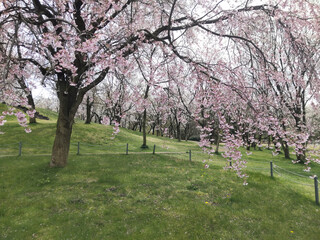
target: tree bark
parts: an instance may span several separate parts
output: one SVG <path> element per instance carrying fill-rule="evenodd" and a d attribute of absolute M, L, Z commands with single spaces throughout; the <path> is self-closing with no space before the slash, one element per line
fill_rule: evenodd
<path fill-rule="evenodd" d="M 188 132 L 189 128 L 189 124 L 187 123 L 185 128 L 184 131 L 184 135 L 185 141 L 188 141 L 188 134 L 189 136 Z"/>
<path fill-rule="evenodd" d="M 152 129 L 152 135 L 156 134 L 155 133 L 155 129 L 156 125 L 154 124 L 153 123 L 152 127 L 151 131 Z"/>
<path fill-rule="evenodd" d="M 220 140 L 220 135 L 218 131 L 216 137 L 215 142 L 216 146 L 215 150 L 215 154 L 219 154 L 219 150 Z"/>
<path fill-rule="evenodd" d="M 72 131 L 73 119 L 71 119 L 65 114 L 60 109 L 57 125 L 56 134 L 52 150 L 52 156 L 50 164 L 51 167 L 63 167 L 67 165 L 67 161 L 69 152 L 70 143 Z"/>
<path fill-rule="evenodd" d="M 296 154 L 297 158 L 297 160 L 301 163 L 305 163 L 306 161 L 306 154 L 304 150 L 302 154 Z"/>
<path fill-rule="evenodd" d="M 271 141 L 271 137 L 272 136 L 268 135 L 268 145 L 267 149 L 270 149 Z"/>
<path fill-rule="evenodd" d="M 148 148 L 147 144 L 146 129 L 147 112 L 147 111 L 148 110 L 144 109 L 143 116 L 142 126 L 143 134 L 143 143 L 141 147 L 142 148 Z"/>
<path fill-rule="evenodd" d="M 140 119 L 139 126 L 139 132 L 142 132 L 142 124 Z"/>
<path fill-rule="evenodd" d="M 288 143 L 281 138 L 280 137 L 280 142 L 283 150 L 284 152 L 285 157 L 286 159 L 290 159 L 290 155 Z M 286 127 L 283 123 L 282 125 L 282 129 L 285 131 L 286 131 Z"/>
<path fill-rule="evenodd" d="M 142 124 L 143 136 L 143 143 L 141 147 L 142 148 L 148 148 L 147 143 L 146 128 L 147 114 L 147 110 L 145 107 L 143 114 Z M 147 85 L 144 97 L 144 99 L 147 99 L 148 98 L 148 94 L 150 87 L 151 86 Z"/>
<path fill-rule="evenodd" d="M 177 124 L 177 130 L 176 128 L 177 132 L 177 138 L 180 143 L 181 141 L 181 124 L 179 121 Z"/>
<path fill-rule="evenodd" d="M 31 92 L 28 88 L 25 82 L 24 78 L 17 78 L 18 82 L 20 86 L 23 90 L 27 96 L 28 104 L 28 105 L 32 106 L 30 107 L 32 108 L 27 110 L 35 110 L 35 105 L 33 97 Z M 36 123 L 36 117 L 35 115 L 32 119 L 30 116 L 29 121 L 29 123 L 32 124 Z"/>
<path fill-rule="evenodd" d="M 91 97 L 87 96 L 86 103 L 86 119 L 85 124 L 90 124 L 92 119 L 91 110 L 93 103 L 94 102 L 90 102 L 90 98 Z"/>
<path fill-rule="evenodd" d="M 31 110 L 35 110 L 35 105 L 31 92 L 30 93 L 27 97 L 28 101 L 28 103 L 31 107 L 30 111 Z M 35 124 L 36 122 L 36 115 L 33 116 L 35 117 L 29 117 L 29 123 L 31 124 Z"/>
<path fill-rule="evenodd" d="M 261 151 L 262 151 L 261 147 L 262 141 L 261 143 L 262 139 L 262 135 L 260 133 L 259 136 L 258 141 L 259 139 L 259 145 L 258 150 Z"/>
<path fill-rule="evenodd" d="M 62 75 L 60 82 L 59 80 L 57 84 L 59 103 L 59 113 L 58 117 L 57 124 L 56 134 L 52 150 L 52 154 L 50 164 L 51 167 L 63 167 L 67 165 L 67 161 L 68 157 L 71 138 L 72 131 L 72 127 L 74 122 L 74 118 L 77 110 L 84 97 L 84 92 L 81 94 L 79 93 L 77 88 L 71 87 L 73 88 L 68 87 L 67 81 L 63 81 L 64 79 Z"/>
<path fill-rule="evenodd" d="M 289 147 L 287 143 L 288 142 L 281 141 L 282 148 L 284 152 L 285 157 L 286 159 L 290 159 L 290 154 Z"/>

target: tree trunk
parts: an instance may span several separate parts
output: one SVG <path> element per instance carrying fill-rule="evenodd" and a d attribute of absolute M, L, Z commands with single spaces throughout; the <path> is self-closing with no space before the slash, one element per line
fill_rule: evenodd
<path fill-rule="evenodd" d="M 259 139 L 258 137 L 259 143 L 259 149 L 258 147 L 259 151 L 262 151 L 261 147 L 260 147 L 262 143 L 261 140 L 262 142 L 262 136 L 263 135 L 259 134 Z"/>
<path fill-rule="evenodd" d="M 85 124 L 90 124 L 91 122 L 92 117 L 91 114 L 92 102 L 91 104 L 89 96 L 87 96 L 86 103 L 86 119 Z"/>
<path fill-rule="evenodd" d="M 30 107 L 32 108 L 27 110 L 35 110 L 35 105 L 33 97 L 31 92 L 28 88 L 24 80 L 24 78 L 18 78 L 18 82 L 20 86 L 23 90 L 27 96 L 28 104 L 28 105 L 32 106 Z M 30 116 L 29 121 L 29 123 L 32 124 L 36 123 L 36 117 L 35 115 L 32 119 Z"/>
<path fill-rule="evenodd" d="M 143 116 L 142 126 L 143 134 L 143 143 L 141 147 L 142 148 L 148 148 L 147 144 L 146 129 L 147 112 L 147 111 L 148 110 L 144 109 Z"/>
<path fill-rule="evenodd" d="M 272 136 L 268 135 L 268 145 L 267 149 L 269 150 L 270 149 L 271 141 L 271 137 Z"/>
<path fill-rule="evenodd" d="M 152 135 L 156 134 L 155 133 L 155 129 L 156 125 L 154 124 L 152 127 Z"/>
<path fill-rule="evenodd" d="M 188 141 L 188 139 L 189 133 L 188 135 L 189 128 L 189 124 L 187 123 L 184 131 L 185 137 L 185 141 Z"/>
<path fill-rule="evenodd" d="M 60 111 L 58 120 L 57 125 L 56 134 L 53 147 L 52 150 L 52 156 L 50 164 L 51 167 L 62 167 L 66 166 L 67 162 L 70 144 L 71 136 L 72 131 L 73 119 L 71 120 Z"/>
<path fill-rule="evenodd" d="M 177 138 L 180 143 L 181 141 L 181 126 L 180 128 L 181 124 L 182 123 L 178 122 L 177 127 L 176 131 L 177 129 Z"/>
<path fill-rule="evenodd" d="M 246 149 L 248 151 L 250 151 L 251 143 L 249 139 L 249 135 L 247 132 L 245 135 Z"/>
<path fill-rule="evenodd" d="M 146 128 L 147 114 L 147 110 L 145 107 L 143 114 L 142 124 L 143 136 L 143 143 L 141 147 L 142 148 L 148 148 L 147 143 Z M 144 99 L 147 99 L 148 98 L 148 94 L 150 87 L 151 86 L 147 85 L 144 97 Z"/>
<path fill-rule="evenodd" d="M 160 123 L 159 114 L 157 114 L 157 121 L 156 126 L 157 124 L 156 128 L 157 126 L 156 132 L 156 136 L 160 136 L 160 129 L 159 131 L 160 127 Z"/>
<path fill-rule="evenodd" d="M 32 93 L 30 92 L 27 97 L 28 101 L 28 103 L 31 107 L 30 111 L 31 110 L 35 110 L 35 105 L 34 100 L 32 96 Z M 36 116 L 35 114 L 33 118 L 30 117 L 29 119 L 29 123 L 31 124 L 35 124 L 36 122 Z"/>
<path fill-rule="evenodd" d="M 220 140 L 220 136 L 219 131 L 216 136 L 215 142 L 216 146 L 215 150 L 215 154 L 219 154 L 219 148 Z"/>
<path fill-rule="evenodd" d="M 257 146 L 256 142 L 252 142 L 251 145 L 252 148 L 253 146 L 254 150 L 256 150 L 256 146 Z"/>
<path fill-rule="evenodd" d="M 284 152 L 285 157 L 286 159 L 290 159 L 290 154 L 289 147 L 287 143 L 288 142 L 286 142 L 281 139 L 280 141 L 282 148 Z"/>
<path fill-rule="evenodd" d="M 304 104 L 301 106 L 296 108 L 295 111 L 296 117 L 295 115 L 296 127 L 299 133 L 303 132 L 305 130 L 306 126 L 306 119 L 305 104 Z M 306 151 L 304 150 L 302 150 L 302 153 L 296 153 L 297 160 L 301 162 L 299 163 L 305 163 L 306 161 Z M 304 143 L 302 144 L 304 149 L 306 148 L 306 143 Z M 300 115 L 302 114 L 302 120 L 300 116 Z M 303 100 L 302 102 L 304 102 Z"/>
<path fill-rule="evenodd" d="M 306 155 L 304 150 L 302 154 L 296 154 L 297 158 L 297 160 L 301 163 L 305 163 L 306 161 Z"/>
<path fill-rule="evenodd" d="M 83 99 L 84 94 L 78 94 L 78 90 L 75 88 L 68 88 L 67 82 L 62 80 L 57 83 L 59 103 L 59 113 L 58 117 L 57 124 L 56 134 L 52 150 L 52 153 L 50 165 L 52 167 L 63 167 L 67 165 L 67 161 L 69 152 L 70 143 L 72 131 L 72 126 L 74 122 L 74 118 L 78 108 Z"/>

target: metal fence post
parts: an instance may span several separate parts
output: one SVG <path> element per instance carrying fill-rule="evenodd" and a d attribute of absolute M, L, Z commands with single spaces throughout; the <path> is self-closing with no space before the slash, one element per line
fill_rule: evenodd
<path fill-rule="evenodd" d="M 80 155 L 80 142 L 78 142 L 77 149 L 77 155 Z"/>
<path fill-rule="evenodd" d="M 22 142 L 20 140 L 19 145 L 19 155 L 17 156 L 21 156 L 22 154 Z"/>
<path fill-rule="evenodd" d="M 126 155 L 128 155 L 128 142 L 126 145 Z"/>
<path fill-rule="evenodd" d="M 315 177 L 314 179 L 315 193 L 315 200 L 317 205 L 319 205 L 319 199 L 318 184 L 318 177 Z"/>
<path fill-rule="evenodd" d="M 273 176 L 273 162 L 271 160 L 270 165 L 270 172 L 272 178 Z"/>
<path fill-rule="evenodd" d="M 154 145 L 153 152 L 154 155 L 155 153 L 156 145 Z"/>
<path fill-rule="evenodd" d="M 189 159 L 190 163 L 192 159 L 191 156 L 191 150 L 189 150 Z"/>

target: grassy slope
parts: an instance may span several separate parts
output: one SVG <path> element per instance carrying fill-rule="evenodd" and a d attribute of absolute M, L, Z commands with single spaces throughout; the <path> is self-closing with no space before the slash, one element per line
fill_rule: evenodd
<path fill-rule="evenodd" d="M 204 169 L 201 160 L 205 157 L 200 154 L 193 154 L 193 162 L 189 162 L 187 154 L 173 155 L 123 155 L 116 154 L 96 155 L 107 148 L 117 152 L 119 148 L 129 143 L 130 151 L 138 151 L 142 141 L 140 133 L 123 130 L 115 140 L 110 140 L 112 128 L 94 124 L 87 126 L 80 122 L 75 124 L 72 142 L 82 142 L 102 145 L 98 147 L 81 145 L 81 156 L 76 155 L 76 145 L 72 146 L 68 167 L 61 169 L 51 169 L 47 166 L 51 156 L 31 156 L 40 153 L 48 153 L 52 144 L 55 125 L 54 121 L 41 121 L 32 127 L 33 132 L 27 135 L 15 122 L 9 122 L 3 129 L 7 134 L 0 136 L 0 145 L 23 141 L 23 155 L 19 157 L 0 157 L 0 239 L 319 239 L 320 229 L 319 207 L 314 204 L 312 187 L 296 184 L 291 181 L 302 181 L 306 184 L 312 184 L 312 180 L 295 178 L 288 175 L 271 179 L 268 170 L 269 164 L 267 160 L 271 155 L 269 151 L 256 151 L 249 157 L 252 161 L 248 164 L 249 184 L 246 188 L 233 172 L 222 170 L 223 162 L 218 155 L 208 169 Z M 161 151 L 184 151 L 188 149 L 196 150 L 196 143 L 178 143 L 173 140 L 149 136 L 149 145 L 166 146 Z M 300 165 L 292 165 L 280 157 L 274 160 L 277 165 L 303 175 Z M 319 169 L 314 165 L 313 172 L 318 173 Z M 11 153 L 18 152 L 15 147 Z"/>

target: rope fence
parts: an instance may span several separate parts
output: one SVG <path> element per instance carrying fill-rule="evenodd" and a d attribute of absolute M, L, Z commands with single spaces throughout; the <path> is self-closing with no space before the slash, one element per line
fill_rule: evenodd
<path fill-rule="evenodd" d="M 98 154 L 123 154 L 127 155 L 132 154 L 179 154 L 189 158 L 188 159 L 191 163 L 193 154 L 199 155 L 204 152 L 199 151 L 195 151 L 189 150 L 182 152 L 171 152 L 166 148 L 159 147 L 153 144 L 151 151 L 137 151 L 139 147 L 132 148 L 129 144 L 113 145 L 102 145 L 76 142 L 70 144 L 70 152 L 76 152 L 77 155 Z M 266 161 L 250 160 L 250 162 L 258 162 L 264 164 L 270 163 L 270 167 L 253 167 L 247 166 L 248 170 L 265 171 L 270 171 L 270 177 L 274 179 L 275 175 L 283 178 L 287 181 L 309 187 L 314 187 L 315 197 L 315 201 L 318 206 L 319 204 L 319 192 L 318 187 L 319 183 L 318 178 L 314 173 L 313 176 L 313 184 L 308 183 L 294 180 L 287 175 L 289 175 L 302 178 L 309 181 L 311 177 L 301 174 L 294 172 L 274 164 L 272 160 L 271 162 Z M 51 150 L 53 146 L 42 146 L 38 144 L 24 144 L 21 142 L 16 143 L 0 145 L 0 157 L 20 156 L 25 155 L 39 156 L 50 155 L 47 150 Z M 100 150 L 100 152 L 95 151 L 94 153 L 89 151 L 93 149 L 96 150 Z M 119 150 L 116 153 L 115 150 Z M 23 154 L 25 150 L 26 154 Z M 232 164 L 230 161 L 230 167 Z"/>
<path fill-rule="evenodd" d="M 315 177 L 306 176 L 286 169 L 273 164 L 270 161 L 270 173 L 271 177 L 275 177 L 273 176 L 273 172 L 274 172 L 278 174 L 278 176 L 285 178 L 287 182 L 288 181 L 293 183 L 298 184 L 309 187 L 314 187 L 315 195 L 315 202 L 318 206 L 319 204 L 319 194 L 318 185 L 319 183 L 318 178 L 316 175 L 312 175 Z M 313 178 L 314 185 L 303 182 L 299 181 L 296 181 L 291 178 L 286 177 L 286 175 L 284 174 L 290 175 L 297 176 L 306 180 L 310 181 L 310 178 Z"/>
<path fill-rule="evenodd" d="M 177 151 L 168 151 L 168 147 L 164 146 L 165 147 L 155 145 L 148 151 L 141 151 L 140 147 L 136 146 L 133 147 L 128 144 L 111 145 L 105 144 L 93 144 L 81 142 L 71 142 L 70 145 L 70 153 L 76 153 L 76 155 L 98 154 L 123 154 L 127 155 L 132 154 L 172 154 L 179 155 L 188 156 L 190 162 L 192 159 L 192 154 L 191 150 L 181 152 Z M 30 155 L 34 156 L 41 155 L 51 155 L 52 145 L 47 145 L 31 144 L 19 142 L 18 143 L 6 144 L 0 145 L 0 157 L 19 156 L 26 156 Z"/>

